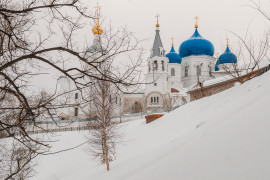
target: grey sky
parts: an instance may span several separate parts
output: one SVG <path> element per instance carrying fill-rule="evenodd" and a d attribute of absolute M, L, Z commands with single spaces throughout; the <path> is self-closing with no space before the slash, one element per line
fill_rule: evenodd
<path fill-rule="evenodd" d="M 160 23 L 161 37 L 167 53 L 170 49 L 171 37 L 175 37 L 175 48 L 178 50 L 180 44 L 194 33 L 194 17 L 199 15 L 199 31 L 201 35 L 213 43 L 216 51 L 223 53 L 227 36 L 229 37 L 232 44 L 235 42 L 235 38 L 228 31 L 232 31 L 243 36 L 247 28 L 250 24 L 250 32 L 257 35 L 266 30 L 266 23 L 263 17 L 256 11 L 246 6 L 251 4 L 249 0 L 100 0 L 100 4 L 102 7 L 102 13 L 105 18 L 105 23 L 109 21 L 116 27 L 128 25 L 127 26 L 129 30 L 136 33 L 137 36 L 141 38 L 152 38 L 144 45 L 146 49 L 150 49 L 152 45 L 155 31 L 155 23 L 156 25 L 155 15 L 160 13 Z M 92 1 L 88 4 L 93 7 L 96 5 L 96 1 Z M 268 3 L 268 0 L 262 0 L 262 2 Z"/>

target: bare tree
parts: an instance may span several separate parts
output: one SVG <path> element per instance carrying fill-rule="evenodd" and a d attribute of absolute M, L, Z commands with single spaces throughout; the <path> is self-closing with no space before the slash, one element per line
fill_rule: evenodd
<path fill-rule="evenodd" d="M 96 118 L 94 124 L 90 122 L 94 128 L 90 132 L 90 141 L 89 139 L 90 146 L 90 150 L 95 158 L 99 159 L 102 164 L 106 164 L 107 171 L 111 170 L 109 164 L 115 157 L 116 152 L 115 148 L 118 142 L 121 137 L 119 133 L 116 121 L 112 122 L 112 118 L 115 113 L 114 111 L 116 107 L 116 99 L 118 95 L 118 90 L 111 82 L 105 81 L 96 80 L 92 86 L 90 91 L 92 100 L 91 107 L 89 113 L 91 117 L 95 116 Z M 100 67 L 103 74 L 110 74 L 112 68 L 110 63 L 106 62 L 107 63 L 102 63 Z"/>
<path fill-rule="evenodd" d="M 248 30 L 245 37 L 244 38 L 237 34 L 233 33 L 239 40 L 237 44 L 238 47 L 235 50 L 238 59 L 238 63 L 234 63 L 234 58 L 235 57 L 231 56 L 231 62 L 233 63 L 227 64 L 220 64 L 219 66 L 220 70 L 222 70 L 226 72 L 226 74 L 231 76 L 232 78 L 237 79 L 237 81 L 241 83 L 241 84 L 250 79 L 254 76 L 254 71 L 258 70 L 267 64 L 262 64 L 263 60 L 267 59 L 268 49 L 268 36 L 266 33 L 262 38 L 258 39 L 252 38 L 252 37 L 248 35 Z M 242 78 L 245 74 L 249 76 L 244 76 L 247 78 Z"/>
<path fill-rule="evenodd" d="M 240 63 L 236 64 L 237 63 L 233 63 L 233 57 L 231 57 L 231 65 L 225 64 L 220 65 L 219 67 L 223 70 L 229 75 L 236 79 L 237 79 L 238 82 L 243 83 L 248 80 L 252 78 L 255 74 L 253 72 L 260 69 L 267 65 L 262 61 L 267 59 L 269 52 L 270 45 L 269 42 L 269 30 L 265 32 L 264 33 L 261 37 L 256 36 L 256 37 L 250 35 L 249 28 L 247 28 L 247 30 L 244 36 L 242 36 L 233 32 L 231 32 L 232 34 L 236 36 L 239 41 L 238 40 L 237 46 L 234 50 L 236 53 L 237 58 Z M 253 8 L 261 14 L 264 16 L 267 21 L 270 21 L 270 16 L 268 12 L 261 6 L 261 1 L 256 2 L 252 0 L 250 0 L 251 4 L 249 7 Z M 243 75 L 249 75 L 244 77 L 246 77 L 247 78 L 242 78 Z"/>
<path fill-rule="evenodd" d="M 73 81 L 77 89 L 81 90 L 92 85 L 92 79 L 109 82 L 120 88 L 121 85 L 129 86 L 137 83 L 136 78 L 132 75 L 136 70 L 141 60 L 139 42 L 133 35 L 124 29 L 111 33 L 106 42 L 106 51 L 102 52 L 98 57 L 89 57 L 87 48 L 88 44 L 83 45 L 78 39 L 76 35 L 85 26 L 85 21 L 94 20 L 97 18 L 93 15 L 89 14 L 87 9 L 80 0 L 24 0 L 20 1 L 14 0 L 2 0 L 0 3 L 0 133 L 2 138 L 10 138 L 17 142 L 21 150 L 12 146 L 1 150 L 9 152 L 30 152 L 25 154 L 30 154 L 29 162 L 35 157 L 46 152 L 50 146 L 47 142 L 41 139 L 32 137 L 29 135 L 27 130 L 30 126 L 50 132 L 49 130 L 39 125 L 37 122 L 53 121 L 57 124 L 58 116 L 57 109 L 75 106 L 59 99 L 69 93 L 67 92 L 60 94 L 55 91 L 43 91 L 33 95 L 31 85 L 31 80 L 38 77 L 51 70 L 67 77 Z M 132 56 L 134 66 L 125 65 L 127 70 L 123 73 L 116 71 L 112 74 L 104 74 L 99 70 L 97 60 L 103 57 L 104 63 L 109 58 L 115 58 L 121 54 L 127 53 L 133 51 L 137 51 L 136 61 Z M 20 168 L 14 168 L 8 165 L 10 171 L 4 175 L 4 179 L 11 179 L 19 176 L 20 172 L 25 170 L 26 166 L 17 166 Z M 63 61 L 70 62 L 63 66 Z M 82 79 L 89 79 L 89 81 L 82 81 Z M 91 68 L 84 69 L 86 65 Z M 10 158 L 15 157 L 15 155 L 11 155 Z M 28 177 L 24 175 L 24 180 Z"/>

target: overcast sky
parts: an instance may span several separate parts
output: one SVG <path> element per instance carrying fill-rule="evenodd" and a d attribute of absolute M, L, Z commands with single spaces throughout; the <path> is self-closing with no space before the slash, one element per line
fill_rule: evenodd
<path fill-rule="evenodd" d="M 161 37 L 167 53 L 170 49 L 171 37 L 175 37 L 175 47 L 177 51 L 181 43 L 192 35 L 194 31 L 195 16 L 199 16 L 199 31 L 202 36 L 213 43 L 216 51 L 223 52 L 226 42 L 227 35 L 231 40 L 232 46 L 235 41 L 235 37 L 228 32 L 231 31 L 241 35 L 244 35 L 248 26 L 250 26 L 250 32 L 257 35 L 267 29 L 267 23 L 259 13 L 246 5 L 251 5 L 250 0 L 99 0 L 102 14 L 105 18 L 105 23 L 110 22 L 116 27 L 127 26 L 130 31 L 135 32 L 139 38 L 150 38 L 148 42 L 144 45 L 146 49 L 150 49 L 152 45 L 154 36 L 155 35 L 156 13 L 160 14 L 160 23 Z M 89 1 L 89 6 L 96 7 L 96 1 Z M 260 0 L 263 2 L 269 7 L 269 0 Z"/>

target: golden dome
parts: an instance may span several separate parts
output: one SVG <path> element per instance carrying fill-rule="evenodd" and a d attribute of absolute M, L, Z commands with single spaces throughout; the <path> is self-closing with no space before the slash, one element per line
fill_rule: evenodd
<path fill-rule="evenodd" d="M 103 29 L 99 24 L 98 18 L 96 24 L 92 29 L 92 32 L 95 34 L 102 34 L 103 33 Z"/>
<path fill-rule="evenodd" d="M 98 1 L 97 4 L 97 18 L 96 25 L 92 28 L 92 32 L 95 34 L 102 34 L 103 33 L 103 29 L 99 24 L 99 11 L 98 11 L 100 6 L 98 6 Z"/>

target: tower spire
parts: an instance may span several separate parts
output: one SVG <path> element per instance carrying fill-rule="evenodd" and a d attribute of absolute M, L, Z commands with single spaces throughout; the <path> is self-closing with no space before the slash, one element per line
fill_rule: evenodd
<path fill-rule="evenodd" d="M 229 38 L 226 38 L 227 42 L 227 47 L 229 47 Z"/>
<path fill-rule="evenodd" d="M 197 15 L 195 18 L 196 22 L 195 27 L 197 30 L 198 26 L 198 19 L 199 19 Z"/>
<path fill-rule="evenodd" d="M 160 16 L 158 13 L 156 16 L 157 20 L 156 29 L 156 33 L 153 46 L 152 51 L 152 57 L 157 56 L 164 56 L 165 54 L 165 50 L 164 52 L 163 47 L 159 32 L 160 32 L 159 27 L 158 19 Z"/>
<path fill-rule="evenodd" d="M 172 46 L 174 46 L 174 37 L 171 38 L 172 42 Z"/>

